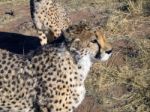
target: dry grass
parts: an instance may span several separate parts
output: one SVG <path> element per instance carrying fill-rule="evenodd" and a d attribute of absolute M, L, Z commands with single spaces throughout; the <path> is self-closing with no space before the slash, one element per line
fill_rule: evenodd
<path fill-rule="evenodd" d="M 150 108 L 150 49 L 150 35 L 149 30 L 150 24 L 150 17 L 146 15 L 150 12 L 149 0 L 56 0 L 63 4 L 68 10 L 70 12 L 78 10 L 87 9 L 87 8 L 93 11 L 93 13 L 96 12 L 95 14 L 96 16 L 100 16 L 106 15 L 108 19 L 102 28 L 106 33 L 110 40 L 115 43 L 116 41 L 121 40 L 128 41 L 121 47 L 116 45 L 119 43 L 114 44 L 115 50 L 114 48 L 114 53 L 110 61 L 105 63 L 99 63 L 95 64 L 90 73 L 86 81 L 86 87 L 88 92 L 87 93 L 95 97 L 96 100 L 102 105 L 104 112 L 149 112 Z M 123 62 L 120 62 L 120 64 L 115 64 L 119 59 L 123 59 Z M 101 15 L 98 15 L 97 11 L 98 12 L 102 12 Z M 0 0 L 0 3 L 6 1 L 4 0 Z M 94 18 L 91 18 L 91 23 L 93 22 Z M 16 1 L 14 0 L 8 0 L 7 1 Z"/>
<path fill-rule="evenodd" d="M 137 0 L 137 2 L 132 1 L 130 0 L 126 0 L 127 4 L 129 5 L 128 9 L 130 13 L 135 14 L 139 14 L 143 13 L 143 8 L 144 0 Z"/>
<path fill-rule="evenodd" d="M 23 2 L 27 0 L 0 0 L 0 4 L 1 4 L 5 3 L 3 4 L 10 3 L 14 3 Z"/>
<path fill-rule="evenodd" d="M 150 40 L 142 39 L 133 39 L 129 38 L 127 39 L 135 43 L 136 47 L 138 50 L 138 56 L 133 57 L 129 55 L 129 52 L 133 52 L 127 49 L 124 55 L 126 63 L 122 66 L 111 66 L 104 64 L 96 64 L 94 68 L 92 70 L 90 74 L 86 83 L 87 83 L 88 92 L 94 96 L 98 96 L 97 97 L 99 101 L 103 106 L 108 108 L 112 107 L 112 110 L 115 112 L 148 112 L 150 108 L 149 106 L 150 104 L 150 56 L 149 58 L 150 52 Z M 114 55 L 118 55 L 117 54 L 119 51 L 114 54 Z M 120 102 L 122 104 L 117 104 Z M 116 105 L 115 106 L 115 107 L 112 106 Z"/>
<path fill-rule="evenodd" d="M 143 3 L 144 5 L 145 1 L 140 0 L 135 3 L 131 0 L 127 0 L 124 2 L 128 4 L 127 12 L 122 10 L 112 9 L 113 10 L 110 14 L 106 25 L 103 29 L 109 34 L 107 35 L 112 36 L 111 40 L 115 41 L 118 40 L 122 40 L 122 39 L 126 40 L 130 43 L 132 47 L 131 48 L 127 45 L 125 44 L 124 48 L 120 48 L 120 50 L 114 52 L 111 62 L 113 66 L 110 66 L 105 63 L 106 64 L 96 64 L 92 70 L 90 74 L 86 83 L 88 90 L 89 94 L 95 96 L 98 101 L 104 107 L 104 111 L 121 112 L 149 112 L 150 108 L 150 52 L 150 44 L 149 34 L 145 34 L 150 31 L 146 31 L 146 24 L 149 24 L 150 21 L 149 18 L 144 16 Z M 119 53 L 123 53 L 123 58 L 125 62 L 122 66 L 117 66 L 113 60 L 116 60 L 118 54 L 121 54 Z"/>
<path fill-rule="evenodd" d="M 84 8 L 88 8 L 93 9 L 93 6 L 98 12 L 98 10 L 102 12 L 108 13 L 108 19 L 103 29 L 110 38 L 114 42 L 118 40 L 126 40 L 131 44 L 125 44 L 123 48 L 117 49 L 114 53 L 111 60 L 111 65 L 108 65 L 108 62 L 100 64 L 95 64 L 88 77 L 86 81 L 86 85 L 88 94 L 93 95 L 96 99 L 102 106 L 104 111 L 119 112 L 149 112 L 150 108 L 150 50 L 150 46 L 149 31 L 148 29 L 150 21 L 149 16 L 145 17 L 145 10 L 143 6 L 149 1 L 143 0 L 135 0 L 136 2 L 132 0 L 120 0 L 120 2 L 117 0 L 96 0 L 92 1 L 84 0 L 71 0 L 66 3 L 68 7 L 73 9 L 80 10 Z M 124 63 L 119 66 L 114 63 L 119 58 L 119 54 L 122 54 L 124 61 Z"/>

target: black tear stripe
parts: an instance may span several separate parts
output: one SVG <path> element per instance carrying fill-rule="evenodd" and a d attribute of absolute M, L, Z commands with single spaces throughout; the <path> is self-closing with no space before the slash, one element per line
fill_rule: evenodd
<path fill-rule="evenodd" d="M 100 52 L 101 46 L 96 39 L 96 42 L 98 46 L 98 50 L 95 56 L 95 58 L 100 59 L 101 58 L 100 54 L 102 54 Z"/>
<path fill-rule="evenodd" d="M 96 39 L 95 43 L 96 42 L 98 46 L 98 50 L 95 56 L 95 58 L 100 59 L 101 58 L 100 53 L 101 55 L 100 49 L 101 51 L 101 46 Z M 94 31 L 96 37 L 98 40 L 98 34 L 97 36 L 96 31 Z"/>

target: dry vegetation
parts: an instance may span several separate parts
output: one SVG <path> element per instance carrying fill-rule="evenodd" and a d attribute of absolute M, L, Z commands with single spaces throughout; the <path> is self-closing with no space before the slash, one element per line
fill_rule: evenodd
<path fill-rule="evenodd" d="M 111 1 L 109 0 L 110 8 L 108 4 L 107 4 L 104 10 L 105 12 L 107 8 L 107 13 L 110 13 L 107 21 L 103 28 L 112 41 L 116 41 L 116 45 L 118 45 L 118 48 L 114 48 L 114 53 L 110 62 L 102 64 L 96 64 L 92 70 L 88 78 L 87 82 L 86 82 L 89 94 L 94 95 L 100 104 L 103 105 L 103 111 L 124 112 L 150 112 L 150 40 L 150 36 L 148 32 L 150 31 L 150 19 L 148 15 L 148 11 L 150 11 L 150 9 L 144 9 L 148 3 L 148 1 L 136 0 L 123 0 L 119 3 L 115 0 L 111 3 Z M 118 62 L 121 57 L 123 61 Z M 149 25 L 148 27 L 145 25 Z"/>
<path fill-rule="evenodd" d="M 88 94 L 93 95 L 99 104 L 100 103 L 102 106 L 102 111 L 107 112 L 107 111 L 114 112 L 150 112 L 150 32 L 150 16 L 149 18 L 150 10 L 150 1 L 142 0 L 94 0 L 90 1 L 86 0 L 72 0 L 68 1 L 68 2 L 64 0 L 65 5 L 68 5 L 67 9 L 72 9 L 72 11 L 77 10 L 81 10 L 89 8 L 89 9 L 95 16 L 95 13 L 100 13 L 106 15 L 107 21 L 102 24 L 94 23 L 94 21 L 90 20 L 91 24 L 97 25 L 101 25 L 103 29 L 111 41 L 114 42 L 114 53 L 110 61 L 105 63 L 100 64 L 96 64 L 91 71 L 86 83 Z"/>
<path fill-rule="evenodd" d="M 150 108 L 150 79 L 150 59 L 149 54 L 150 56 L 150 51 L 149 47 L 150 40 L 146 40 L 142 39 L 143 40 L 126 38 L 129 42 L 129 40 L 135 43 L 136 43 L 136 48 L 131 49 L 125 46 L 126 47 L 120 50 L 125 50 L 123 51 L 116 51 L 113 55 L 118 55 L 119 53 L 120 52 L 124 52 L 124 58 L 125 62 L 124 65 L 120 66 L 106 64 L 96 64 L 94 68 L 93 68 L 89 77 L 87 81 L 87 87 L 89 91 L 89 94 L 96 95 L 100 103 L 105 107 L 103 108 L 113 108 L 112 110 L 115 112 L 149 112 Z M 115 56 L 111 58 L 112 64 L 115 59 L 116 61 Z M 108 109 L 104 109 L 105 111 Z"/>
<path fill-rule="evenodd" d="M 63 4 L 71 15 L 72 12 L 79 12 L 82 10 L 88 10 L 89 14 L 91 14 L 87 20 L 94 26 L 101 26 L 106 35 L 113 44 L 114 50 L 113 55 L 109 61 L 104 63 L 99 63 L 95 64 L 90 73 L 86 81 L 86 86 L 88 95 L 92 95 L 101 106 L 103 112 L 150 112 L 150 1 L 148 0 L 56 0 Z M 0 3 L 7 2 L 4 0 L 0 0 Z M 9 2 L 14 0 L 6 0 Z"/>

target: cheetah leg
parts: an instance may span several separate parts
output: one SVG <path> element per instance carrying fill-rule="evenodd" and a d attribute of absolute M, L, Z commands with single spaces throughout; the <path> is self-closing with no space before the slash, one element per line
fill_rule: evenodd
<path fill-rule="evenodd" d="M 44 45 L 48 43 L 47 37 L 45 33 L 42 31 L 38 31 L 38 33 L 40 40 L 41 45 Z"/>

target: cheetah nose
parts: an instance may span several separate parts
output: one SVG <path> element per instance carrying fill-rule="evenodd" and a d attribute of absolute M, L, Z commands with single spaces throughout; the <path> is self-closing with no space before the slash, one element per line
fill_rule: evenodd
<path fill-rule="evenodd" d="M 105 52 L 108 54 L 111 54 L 112 53 L 112 49 Z"/>

